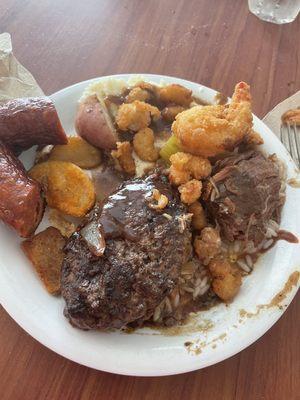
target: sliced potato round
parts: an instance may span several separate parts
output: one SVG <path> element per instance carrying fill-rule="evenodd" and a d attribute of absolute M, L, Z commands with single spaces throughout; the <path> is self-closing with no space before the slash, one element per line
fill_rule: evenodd
<path fill-rule="evenodd" d="M 47 185 L 47 179 L 49 171 L 49 168 L 51 164 L 47 161 L 48 162 L 42 162 L 35 165 L 30 169 L 28 173 L 30 177 L 41 183 L 44 189 Z"/>
<path fill-rule="evenodd" d="M 84 216 L 93 206 L 95 202 L 95 191 L 93 183 L 90 179 L 79 167 L 72 163 L 63 161 L 48 161 L 37 165 L 32 168 L 29 173 L 32 178 L 37 180 L 43 185 L 46 196 L 46 201 L 49 206 L 58 210 L 65 214 L 80 217 Z"/>
<path fill-rule="evenodd" d="M 96 148 L 87 142 L 83 139 L 80 136 L 68 138 L 68 143 L 65 145 L 58 145 L 54 146 L 50 154 L 49 159 L 55 161 L 63 161 L 70 162 L 82 168 L 88 169 L 89 168 L 93 168 L 97 166 L 101 163 L 101 154 L 100 150 Z"/>

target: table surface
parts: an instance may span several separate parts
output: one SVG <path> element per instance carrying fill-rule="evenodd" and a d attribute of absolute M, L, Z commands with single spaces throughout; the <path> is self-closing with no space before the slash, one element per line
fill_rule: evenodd
<path fill-rule="evenodd" d="M 0 13 L 0 29 L 11 33 L 15 55 L 33 74 L 45 92 L 49 94 L 76 82 L 98 76 L 119 73 L 154 73 L 175 76 L 198 82 L 230 95 L 236 82 L 244 79 L 251 84 L 254 102 L 253 111 L 261 117 L 279 102 L 300 89 L 300 18 L 291 24 L 279 26 L 262 22 L 248 12 L 247 0 L 122 0 L 1 0 Z M 255 399 L 290 400 L 300 399 L 300 355 L 299 324 L 300 304 L 298 296 L 278 323 L 259 340 L 241 353 L 215 366 L 183 375 L 157 378 L 124 377 L 97 371 L 78 365 L 59 356 L 47 349 L 30 337 L 1 309 L 0 314 L 0 395 L 2 400 L 69 399 L 162 399 L 251 400 Z"/>

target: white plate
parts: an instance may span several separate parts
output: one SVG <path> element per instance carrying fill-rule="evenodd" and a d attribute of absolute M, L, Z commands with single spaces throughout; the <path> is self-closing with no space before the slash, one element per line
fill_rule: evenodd
<path fill-rule="evenodd" d="M 203 368 L 221 361 L 244 349 L 264 334 L 279 318 L 296 293 L 296 285 L 285 297 L 281 307 L 259 307 L 268 304 L 285 285 L 292 273 L 300 267 L 300 246 L 281 241 L 270 251 L 261 258 L 253 273 L 244 280 L 242 288 L 232 304 L 226 307 L 222 304 L 205 312 L 201 312 L 193 323 L 193 327 L 182 330 L 170 336 L 171 332 L 163 332 L 145 329 L 128 334 L 118 332 L 108 333 L 81 331 L 73 328 L 63 316 L 64 301 L 48 295 L 33 269 L 21 251 L 19 245 L 20 241 L 12 230 L 1 224 L 0 229 L 0 299 L 3 306 L 15 321 L 33 337 L 46 346 L 61 355 L 76 362 L 97 369 L 121 374 L 147 376 L 169 375 Z M 79 83 L 55 93 L 51 96 L 56 105 L 63 125 L 68 133 L 74 132 L 73 126 L 76 104 L 83 91 L 92 80 Z M 287 186 L 287 200 L 282 213 L 282 227 L 300 236 L 300 190 Z M 287 162 L 289 178 L 296 176 L 295 167 L 288 153 L 271 131 L 255 116 L 254 121 L 255 129 L 261 134 L 265 141 L 264 149 L 269 153 L 276 153 Z M 208 101 L 213 101 L 215 92 L 198 84 L 169 77 L 153 75 L 143 75 L 146 79 L 157 83 L 162 79 L 167 82 L 177 82 L 193 90 L 195 94 Z M 29 151 L 21 157 L 28 167 L 32 161 L 33 151 Z M 250 314 L 259 311 L 257 315 L 250 318 L 241 315 L 240 310 L 247 310 Z M 194 343 L 189 347 L 200 351 L 188 351 L 185 342 Z M 131 75 L 120 75 L 114 77 L 128 79 Z"/>

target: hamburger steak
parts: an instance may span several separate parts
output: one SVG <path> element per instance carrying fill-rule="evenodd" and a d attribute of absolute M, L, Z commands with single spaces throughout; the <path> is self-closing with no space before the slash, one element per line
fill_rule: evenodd
<path fill-rule="evenodd" d="M 278 165 L 269 158 L 265 158 L 261 152 L 255 151 L 248 151 L 244 153 L 231 156 L 217 162 L 213 170 L 212 180 L 214 184 L 214 196 L 210 195 L 210 199 L 207 204 L 208 211 L 220 227 L 222 236 L 230 241 L 238 240 L 251 241 L 256 245 L 265 238 L 268 222 L 272 219 L 279 222 L 281 209 L 284 202 L 284 196 L 280 194 L 281 182 Z"/>
<path fill-rule="evenodd" d="M 191 238 L 190 221 L 185 206 L 180 202 L 177 192 L 171 188 L 166 177 L 155 174 L 145 179 L 137 179 L 124 182 L 102 205 L 96 206 L 81 226 L 70 238 L 65 248 L 65 257 L 62 269 L 62 294 L 66 302 L 64 313 L 72 325 L 84 329 L 99 329 L 122 328 L 131 323 L 139 324 L 151 317 L 155 309 L 173 289 L 177 283 L 181 268 L 191 255 Z M 157 202 L 152 199 L 153 189 L 168 197 L 168 203 L 164 209 L 156 209 Z"/>

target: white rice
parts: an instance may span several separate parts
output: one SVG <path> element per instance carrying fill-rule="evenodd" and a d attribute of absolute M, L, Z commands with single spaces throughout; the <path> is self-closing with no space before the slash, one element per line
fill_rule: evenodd
<path fill-rule="evenodd" d="M 276 237 L 277 236 L 277 232 L 273 229 L 271 227 L 267 227 L 266 234 L 266 238 Z"/>
<path fill-rule="evenodd" d="M 269 248 L 271 245 L 272 247 L 272 245 L 274 241 L 274 239 L 270 239 L 266 241 L 265 241 L 262 246 L 262 250 L 263 248 L 264 250 Z"/>
<path fill-rule="evenodd" d="M 215 189 L 212 189 L 210 197 L 211 202 L 213 202 L 216 198 L 216 193 Z"/>
<path fill-rule="evenodd" d="M 245 247 L 245 252 L 249 254 L 253 254 L 253 253 L 257 252 L 257 248 L 254 246 L 254 242 L 253 241 L 249 241 L 247 244 L 246 249 Z"/>
<path fill-rule="evenodd" d="M 272 228 L 276 231 L 278 231 L 280 227 L 278 223 L 274 220 L 270 219 L 272 220 L 269 220 L 267 226 L 268 224 L 268 227 Z"/>
<path fill-rule="evenodd" d="M 165 299 L 166 312 L 167 311 L 169 313 L 173 312 L 172 311 L 172 306 L 170 301 L 168 297 Z"/>
<path fill-rule="evenodd" d="M 246 255 L 245 260 L 247 265 L 251 268 L 253 268 L 253 261 L 250 255 Z"/>
<path fill-rule="evenodd" d="M 235 241 L 233 247 L 233 252 L 237 253 L 239 252 L 241 248 L 241 244 L 240 241 Z"/>
<path fill-rule="evenodd" d="M 166 297 L 160 305 L 156 307 L 152 318 L 155 323 L 163 323 L 164 318 L 168 318 L 178 310 L 176 314 L 176 318 L 180 318 L 181 307 L 181 295 L 184 299 L 185 304 L 190 296 L 190 301 L 194 301 L 205 294 L 209 289 L 211 284 L 208 273 L 205 267 L 198 262 L 193 260 L 187 263 L 182 267 L 181 274 L 178 280 L 178 285 L 168 297 Z"/>
<path fill-rule="evenodd" d="M 241 260 L 237 260 L 237 263 L 239 267 L 243 270 L 248 273 L 252 270 L 251 269 L 245 262 Z"/>
<path fill-rule="evenodd" d="M 161 315 L 161 309 L 159 305 L 157 308 L 156 306 L 156 308 L 153 315 L 153 321 L 156 322 L 158 321 Z"/>
<path fill-rule="evenodd" d="M 180 296 L 178 292 L 175 296 L 173 303 L 174 308 L 177 308 L 178 307 L 180 300 Z"/>

